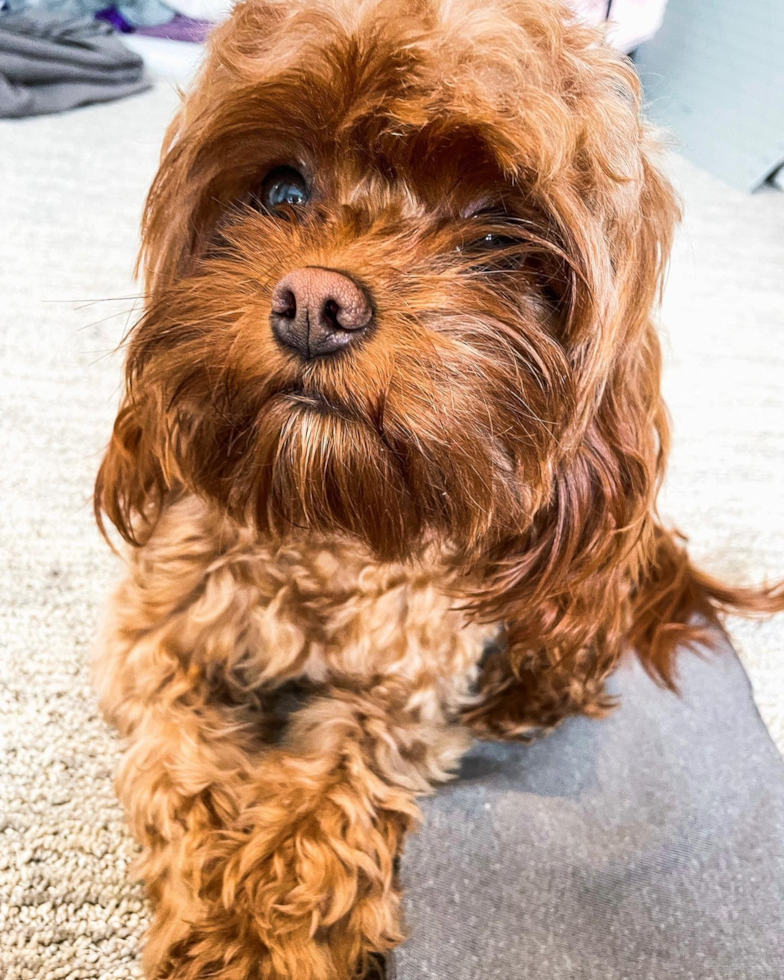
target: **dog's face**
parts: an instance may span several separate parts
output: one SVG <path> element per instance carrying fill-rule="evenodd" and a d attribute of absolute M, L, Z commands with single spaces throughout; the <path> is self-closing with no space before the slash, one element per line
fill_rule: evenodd
<path fill-rule="evenodd" d="M 636 427 L 635 415 L 653 410 L 637 388 L 658 384 L 645 366 L 649 312 L 673 215 L 667 191 L 646 160 L 632 72 L 549 2 L 421 2 L 249 0 L 215 36 L 209 62 L 177 121 L 148 203 L 144 240 L 149 270 L 149 308 L 131 340 L 129 366 L 134 432 L 118 430 L 123 453 L 145 474 L 138 495 L 180 482 L 265 531 L 337 531 L 359 536 L 381 556 L 404 555 L 435 534 L 468 551 L 527 532 L 568 470 L 588 482 L 586 454 L 599 454 L 597 426 Z M 598 422 L 599 407 L 609 396 L 613 422 Z M 141 508 L 130 494 L 113 516 Z"/>

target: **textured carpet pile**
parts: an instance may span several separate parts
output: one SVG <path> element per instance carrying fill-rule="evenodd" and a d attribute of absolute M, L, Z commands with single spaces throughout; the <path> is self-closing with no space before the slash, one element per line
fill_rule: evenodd
<path fill-rule="evenodd" d="M 67 115 L 0 125 L 0 552 L 0 977 L 9 980 L 119 980 L 139 976 L 138 956 L 146 915 L 141 888 L 128 877 L 134 851 L 110 782 L 120 745 L 98 716 L 86 668 L 102 600 L 118 568 L 94 529 L 89 500 L 92 480 L 118 402 L 120 358 L 112 352 L 139 305 L 131 277 L 140 208 L 176 96 L 161 85 L 144 96 Z M 676 249 L 663 315 L 668 351 L 667 394 L 675 424 L 675 451 L 662 511 L 690 535 L 694 553 L 708 569 L 742 582 L 784 573 L 784 282 L 784 193 L 745 198 L 677 159 L 672 163 L 687 205 L 687 220 Z M 784 749 L 784 618 L 764 624 L 732 623 L 733 636 L 751 676 L 760 709 L 780 749 Z"/>

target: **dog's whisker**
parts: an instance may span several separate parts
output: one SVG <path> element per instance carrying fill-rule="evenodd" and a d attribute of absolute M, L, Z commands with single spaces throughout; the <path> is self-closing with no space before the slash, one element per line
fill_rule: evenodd
<path fill-rule="evenodd" d="M 89 299 L 74 299 L 70 298 L 50 299 L 41 299 L 40 302 L 46 304 L 57 304 L 73 306 L 77 311 L 101 303 L 126 302 L 130 300 L 144 300 L 143 294 L 135 294 L 135 295 L 102 297 Z"/>
<path fill-rule="evenodd" d="M 77 328 L 77 332 L 82 332 L 89 329 L 94 328 L 111 320 L 121 316 L 128 316 L 133 315 L 134 312 L 138 312 L 138 308 L 131 307 L 133 308 L 120 310 L 95 321 L 91 321 Z"/>

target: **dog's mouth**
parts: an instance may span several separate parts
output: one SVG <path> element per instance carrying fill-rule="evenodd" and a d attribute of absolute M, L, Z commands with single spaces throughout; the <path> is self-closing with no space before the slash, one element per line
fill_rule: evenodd
<path fill-rule="evenodd" d="M 279 405 L 288 407 L 295 414 L 317 415 L 323 418 L 331 418 L 365 427 L 369 426 L 380 434 L 376 420 L 376 412 L 368 414 L 361 411 L 356 404 L 352 404 L 333 393 L 311 384 L 296 382 L 282 388 L 273 396 L 273 400 Z"/>
<path fill-rule="evenodd" d="M 330 397 L 320 390 L 308 389 L 301 385 L 292 385 L 280 392 L 279 396 L 296 407 L 328 415 L 337 415 L 348 418 L 349 414 L 346 406 L 342 405 L 335 399 Z"/>
<path fill-rule="evenodd" d="M 297 385 L 287 387 L 276 395 L 273 400 L 287 412 L 291 412 L 292 417 L 316 416 L 325 420 L 332 419 L 355 424 L 365 421 L 358 417 L 355 409 L 321 390 Z"/>

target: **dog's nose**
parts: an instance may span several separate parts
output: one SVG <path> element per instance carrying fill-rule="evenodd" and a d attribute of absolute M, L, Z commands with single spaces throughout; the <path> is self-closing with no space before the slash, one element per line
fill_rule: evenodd
<path fill-rule="evenodd" d="M 306 358 L 311 358 L 337 352 L 358 339 L 371 324 L 372 308 L 368 295 L 360 286 L 347 276 L 332 270 L 319 268 L 304 268 L 288 274 L 275 286 L 272 296 L 271 326 L 274 334 L 280 342 Z"/>

